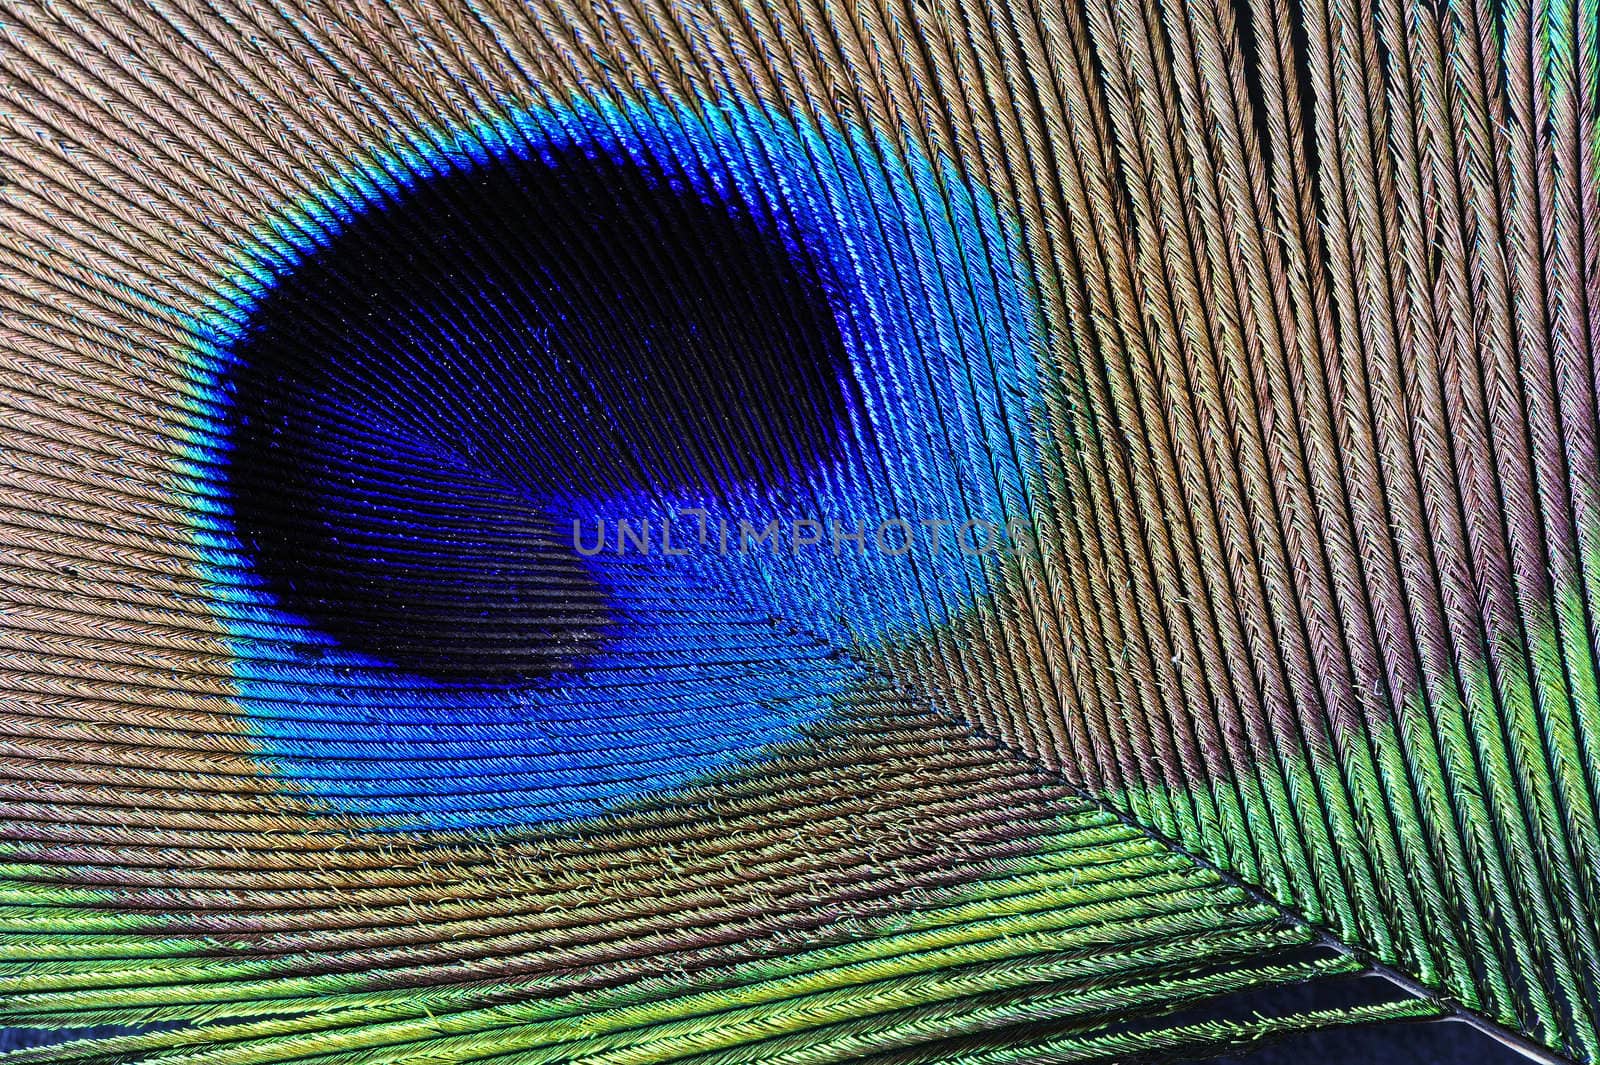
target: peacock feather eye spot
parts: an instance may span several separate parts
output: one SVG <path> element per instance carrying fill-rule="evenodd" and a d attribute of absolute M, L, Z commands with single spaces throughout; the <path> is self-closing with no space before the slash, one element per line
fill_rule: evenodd
<path fill-rule="evenodd" d="M 1600 2 L 1338 0 L 802 3 L 233 0 L 0 1 L 0 1065 L 751 1065 L 978 1065 L 1199 1060 L 1600 1064 L 1600 228 Z"/>
<path fill-rule="evenodd" d="M 604 499 L 721 498 L 732 490 L 761 492 L 793 483 L 838 457 L 852 399 L 850 364 L 817 264 L 746 206 L 639 162 L 569 148 L 501 158 L 427 178 L 360 215 L 271 287 L 233 350 L 227 486 L 239 539 L 278 606 L 347 649 L 421 676 L 449 682 L 523 683 L 579 668 L 623 626 L 602 576 L 572 549 L 570 522 Z"/>

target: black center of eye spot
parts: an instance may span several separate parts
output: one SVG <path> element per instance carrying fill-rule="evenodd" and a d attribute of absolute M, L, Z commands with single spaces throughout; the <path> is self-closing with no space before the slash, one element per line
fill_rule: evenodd
<path fill-rule="evenodd" d="M 814 261 L 771 234 L 745 206 L 705 195 L 683 177 L 600 155 L 567 150 L 505 159 L 423 180 L 384 206 L 371 208 L 272 287 L 233 350 L 227 480 L 237 532 L 255 569 L 282 609 L 349 649 L 443 682 L 518 683 L 580 667 L 620 625 L 605 578 L 571 550 L 571 500 L 712 494 L 793 483 L 842 453 L 854 391 L 845 347 Z"/>

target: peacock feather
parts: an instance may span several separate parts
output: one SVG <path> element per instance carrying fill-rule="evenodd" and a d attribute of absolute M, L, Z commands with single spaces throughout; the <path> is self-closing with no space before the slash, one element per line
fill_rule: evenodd
<path fill-rule="evenodd" d="M 0 1062 L 193 1065 L 789 1065 L 1173 1061 L 1245 1049 L 1293 1032 L 1444 1017 L 1543 1061 L 1600 1062 L 1600 15 L 1596 0 L 211 0 L 0 0 L 0 1047 Z M 1328 1004 L 1266 1008 L 1290 984 L 1329 990 Z"/>

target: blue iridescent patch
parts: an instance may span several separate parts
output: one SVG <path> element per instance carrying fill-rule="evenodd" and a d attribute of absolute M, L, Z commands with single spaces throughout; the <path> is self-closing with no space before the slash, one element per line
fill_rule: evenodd
<path fill-rule="evenodd" d="M 1014 230 L 953 166 L 902 154 L 887 139 L 731 105 L 692 112 L 658 102 L 534 108 L 471 130 L 419 134 L 364 161 L 321 193 L 264 224 L 222 291 L 232 293 L 192 328 L 190 439 L 181 488 L 210 518 L 193 530 L 219 622 L 234 643 L 234 687 L 268 768 L 303 796 L 385 828 L 446 829 L 578 819 L 750 758 L 823 719 L 862 682 L 863 668 L 838 651 L 939 626 L 986 595 L 996 561 L 956 544 L 957 529 L 1025 514 L 1039 320 Z M 561 210 L 516 245 L 451 259 L 463 232 L 482 245 L 531 224 L 508 190 L 530 190 L 526 213 Z M 603 218 L 635 224 L 639 254 L 663 259 L 657 275 L 629 275 Z M 349 251 L 378 218 L 391 227 L 358 267 Z M 293 335 L 305 358 L 272 366 L 268 340 Z M 743 280 L 765 304 L 705 307 Z M 387 270 L 404 298 L 370 293 Z"/>

